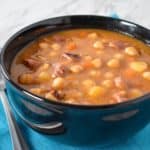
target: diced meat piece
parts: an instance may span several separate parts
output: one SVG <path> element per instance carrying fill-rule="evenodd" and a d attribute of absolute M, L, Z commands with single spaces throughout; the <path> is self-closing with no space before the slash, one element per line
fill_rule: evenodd
<path fill-rule="evenodd" d="M 66 40 L 66 38 L 62 36 L 57 36 L 59 35 L 55 36 L 57 35 L 53 36 L 53 40 L 56 42 L 65 42 Z"/>
<path fill-rule="evenodd" d="M 23 63 L 23 64 L 31 69 L 37 69 L 41 64 L 42 63 L 37 60 L 29 58 L 28 58 L 24 60 Z"/>
<path fill-rule="evenodd" d="M 125 91 L 121 91 L 119 92 L 114 94 L 113 97 L 116 101 L 117 102 L 119 103 L 124 101 L 127 100 L 127 96 Z"/>
<path fill-rule="evenodd" d="M 66 52 L 61 56 L 69 60 L 74 61 L 72 60 L 77 61 L 81 59 L 81 56 L 77 54 L 69 53 Z"/>
<path fill-rule="evenodd" d="M 123 79 L 121 77 L 117 77 L 114 79 L 115 85 L 116 87 L 121 89 L 126 88 L 126 84 L 124 80 L 123 82 Z"/>
<path fill-rule="evenodd" d="M 59 63 L 54 64 L 52 65 L 54 69 L 53 75 L 52 76 L 54 77 L 65 76 L 67 72 L 68 74 L 69 70 L 69 69 L 63 65 Z"/>
<path fill-rule="evenodd" d="M 109 46 L 114 48 L 123 49 L 128 46 L 129 46 L 129 44 L 123 41 L 113 41 L 109 43 Z"/>
<path fill-rule="evenodd" d="M 65 95 L 62 91 L 60 91 L 52 89 L 51 91 L 50 89 L 50 93 L 58 100 L 60 100 L 64 99 Z"/>

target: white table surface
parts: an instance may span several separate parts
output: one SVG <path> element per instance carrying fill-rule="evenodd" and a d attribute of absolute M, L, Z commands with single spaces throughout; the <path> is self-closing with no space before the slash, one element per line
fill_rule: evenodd
<path fill-rule="evenodd" d="M 150 10 L 150 0 L 0 0 L 0 46 L 4 46 L 3 45 L 8 38 L 14 33 L 23 27 L 32 23 L 46 18 L 65 15 L 78 14 L 88 14 L 105 15 L 109 15 L 114 12 L 117 12 L 120 18 L 126 19 L 135 22 L 144 26 L 150 28 L 150 16 L 149 18 Z"/>

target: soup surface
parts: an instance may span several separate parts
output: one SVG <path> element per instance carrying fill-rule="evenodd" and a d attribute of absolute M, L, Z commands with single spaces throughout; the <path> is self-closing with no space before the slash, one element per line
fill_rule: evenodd
<path fill-rule="evenodd" d="M 150 92 L 150 47 L 149 47 L 140 41 L 131 37 L 114 32 L 96 29 L 71 29 L 73 30 L 68 30 L 57 32 L 41 37 L 28 45 L 16 56 L 11 67 L 11 77 L 15 82 L 25 89 L 39 96 L 41 96 L 51 100 L 75 104 L 88 105 L 98 105 L 118 103 L 136 98 Z"/>

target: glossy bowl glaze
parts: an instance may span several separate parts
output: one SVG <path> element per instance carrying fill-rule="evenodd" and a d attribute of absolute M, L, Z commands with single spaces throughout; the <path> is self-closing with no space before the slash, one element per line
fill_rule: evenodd
<path fill-rule="evenodd" d="M 37 124 L 50 123 L 51 121 L 52 129 L 50 133 L 61 133 L 67 136 L 59 141 L 67 143 L 89 143 L 94 141 L 99 143 L 100 141 L 107 142 L 117 139 L 123 136 L 125 137 L 129 137 L 144 127 L 149 123 L 150 119 L 150 94 L 145 95 L 134 100 L 125 102 L 118 104 L 99 106 L 90 106 L 67 104 L 50 100 L 45 99 L 32 94 L 25 90 L 20 87 L 13 82 L 10 77 L 10 68 L 12 61 L 17 53 L 25 46 L 42 35 L 50 33 L 56 31 L 75 28 L 91 28 L 104 29 L 119 32 L 136 38 L 143 41 L 147 44 L 150 44 L 150 30 L 133 23 L 123 20 L 115 19 L 108 17 L 85 15 L 81 15 L 77 16 L 65 16 L 44 20 L 28 26 L 18 32 L 11 37 L 6 43 L 2 50 L 1 55 L 1 62 L 2 70 L 6 83 L 7 91 L 9 96 L 9 100 L 13 109 L 25 122 L 30 124 L 39 123 Z"/>

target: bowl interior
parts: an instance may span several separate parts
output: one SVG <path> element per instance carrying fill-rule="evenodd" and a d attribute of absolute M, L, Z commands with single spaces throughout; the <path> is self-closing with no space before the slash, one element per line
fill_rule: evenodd
<path fill-rule="evenodd" d="M 10 73 L 10 67 L 13 59 L 18 52 L 25 46 L 42 35 L 57 31 L 62 30 L 73 28 L 94 28 L 105 29 L 118 32 L 132 36 L 138 39 L 143 41 L 148 44 L 150 44 L 150 31 L 142 27 L 132 23 L 123 20 L 115 19 L 107 17 L 93 16 L 63 16 L 65 17 L 61 17 L 49 19 L 33 24 L 23 29 L 10 38 L 4 47 L 4 51 L 2 53 L 2 62 L 8 73 Z"/>
<path fill-rule="evenodd" d="M 13 60 L 15 56 L 22 48 L 42 35 L 61 30 L 76 28 L 89 28 L 104 29 L 119 32 L 136 38 L 140 40 L 141 40 L 147 44 L 150 44 L 150 30 L 147 29 L 136 24 L 119 19 L 114 19 L 109 17 L 95 16 L 83 15 L 79 15 L 81 16 L 66 16 L 49 19 L 42 21 L 36 23 L 28 26 L 21 30 L 11 37 L 5 45 L 2 50 L 1 57 L 1 61 L 2 67 L 5 73 L 10 80 L 10 68 Z"/>

